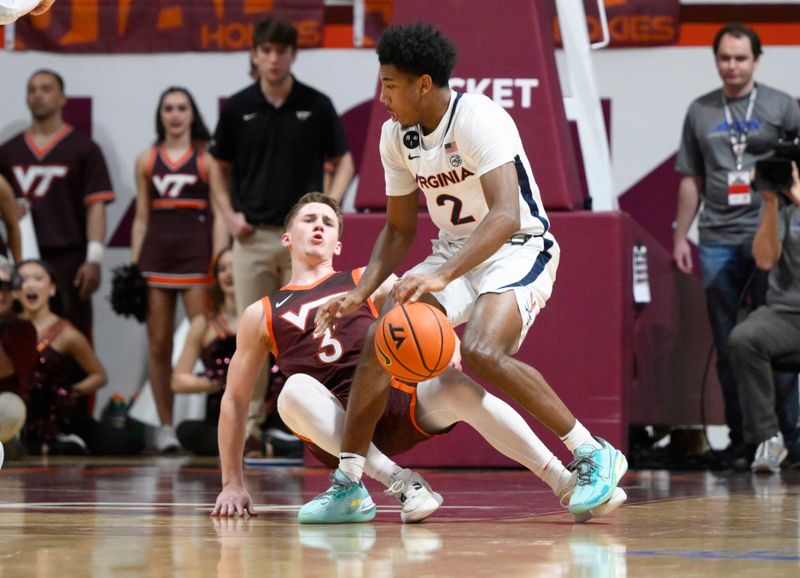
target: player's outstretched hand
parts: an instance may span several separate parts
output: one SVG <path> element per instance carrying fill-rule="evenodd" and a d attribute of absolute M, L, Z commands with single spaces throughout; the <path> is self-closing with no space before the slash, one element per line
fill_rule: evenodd
<path fill-rule="evenodd" d="M 396 303 L 401 304 L 408 302 L 416 302 L 425 293 L 433 293 L 443 290 L 447 285 L 447 281 L 440 276 L 435 274 L 424 275 L 419 274 L 417 275 L 407 275 L 397 281 L 392 289 L 391 295 Z"/>
<path fill-rule="evenodd" d="M 324 334 L 326 330 L 332 329 L 338 319 L 353 312 L 363 304 L 364 300 L 361 299 L 352 291 L 344 296 L 332 299 L 318 307 L 315 318 L 315 323 L 314 338 L 318 338 Z"/>
<path fill-rule="evenodd" d="M 228 486 L 223 489 L 218 496 L 213 510 L 210 516 L 230 517 L 257 516 L 253 504 L 252 499 L 246 489 L 240 486 Z"/>

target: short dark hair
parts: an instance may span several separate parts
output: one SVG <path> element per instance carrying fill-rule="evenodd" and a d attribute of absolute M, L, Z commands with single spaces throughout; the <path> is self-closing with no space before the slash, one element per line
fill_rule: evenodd
<path fill-rule="evenodd" d="M 758 60 L 762 52 L 761 42 L 760 38 L 756 32 L 744 24 L 738 23 L 729 23 L 718 31 L 714 39 L 713 46 L 713 51 L 715 56 L 717 55 L 721 41 L 723 36 L 728 35 L 738 38 L 747 37 L 750 41 L 754 59 Z"/>
<path fill-rule="evenodd" d="M 273 18 L 267 18 L 257 24 L 254 29 L 252 39 L 253 49 L 265 43 L 271 43 L 289 46 L 296 52 L 298 36 L 297 32 L 293 25 L 289 22 L 281 19 Z"/>
<path fill-rule="evenodd" d="M 419 21 L 413 24 L 402 26 L 392 26 L 385 31 L 379 40 L 376 51 L 381 65 L 392 65 L 402 72 L 416 76 L 429 75 L 436 86 L 447 87 L 450 77 L 455 66 L 457 55 L 455 45 L 430 23 Z"/>
<path fill-rule="evenodd" d="M 60 74 L 56 72 L 51 69 L 39 69 L 33 72 L 28 79 L 28 83 L 30 83 L 30 80 L 35 76 L 43 74 L 48 75 L 54 78 L 59 86 L 62 94 L 65 94 L 65 84 L 63 78 Z"/>
<path fill-rule="evenodd" d="M 165 139 L 166 135 L 166 130 L 160 115 L 160 111 L 166 96 L 172 93 L 180 93 L 186 95 L 193 113 L 190 129 L 191 140 L 195 143 L 206 143 L 211 140 L 211 134 L 204 122 L 201 114 L 192 95 L 187 88 L 172 86 L 164 90 L 160 96 L 156 112 L 156 125 L 157 139 L 156 144 L 162 143 Z"/>
<path fill-rule="evenodd" d="M 339 225 L 339 238 L 341 239 L 343 228 L 343 217 L 339 203 L 334 198 L 319 192 L 312 192 L 304 195 L 297 201 L 287 215 L 284 221 L 284 231 L 288 230 L 291 225 L 294 218 L 302 207 L 308 204 L 315 203 L 321 203 L 327 205 L 332 208 L 336 215 Z"/>

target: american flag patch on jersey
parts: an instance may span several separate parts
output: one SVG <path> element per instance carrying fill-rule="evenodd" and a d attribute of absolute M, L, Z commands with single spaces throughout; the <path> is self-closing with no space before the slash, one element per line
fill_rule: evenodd
<path fill-rule="evenodd" d="M 448 154 L 457 152 L 458 148 L 456 143 L 457 142 L 454 141 L 444 144 L 444 148 L 445 150 Z"/>

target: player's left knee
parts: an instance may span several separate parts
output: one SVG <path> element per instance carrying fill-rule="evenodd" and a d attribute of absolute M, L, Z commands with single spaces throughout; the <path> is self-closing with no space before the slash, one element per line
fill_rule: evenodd
<path fill-rule="evenodd" d="M 494 343 L 490 343 L 485 339 L 466 339 L 462 341 L 461 348 L 462 359 L 469 367 L 476 371 L 487 370 L 497 366 L 503 359 L 506 355 L 505 351 Z"/>

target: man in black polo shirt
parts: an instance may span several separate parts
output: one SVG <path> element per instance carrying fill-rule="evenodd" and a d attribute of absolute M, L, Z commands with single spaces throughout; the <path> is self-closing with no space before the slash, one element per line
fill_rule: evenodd
<path fill-rule="evenodd" d="M 322 191 L 340 201 L 354 174 L 354 166 L 339 117 L 327 96 L 295 79 L 290 70 L 297 54 L 297 32 L 290 23 L 276 19 L 266 19 L 254 28 L 251 58 L 259 73 L 255 83 L 230 97 L 222 110 L 210 151 L 214 160 L 209 166 L 213 199 L 234 240 L 233 261 L 237 309 L 241 312 L 251 303 L 281 287 L 290 278 L 290 258 L 280 241 L 284 218 L 300 197 L 309 192 Z M 248 422 L 248 434 L 260 439 L 258 428 L 267 382 L 265 375 L 256 388 Z M 326 163 L 333 169 L 330 178 L 325 180 Z"/>

